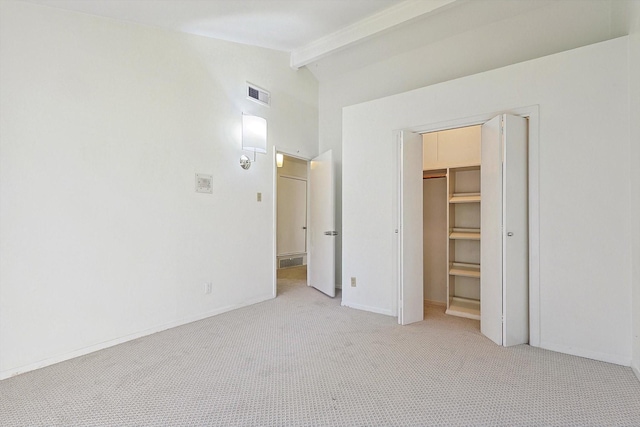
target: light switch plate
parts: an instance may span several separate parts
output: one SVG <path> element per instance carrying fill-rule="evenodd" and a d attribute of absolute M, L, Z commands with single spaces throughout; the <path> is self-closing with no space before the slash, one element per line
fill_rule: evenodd
<path fill-rule="evenodd" d="M 196 174 L 195 179 L 195 188 L 196 192 L 203 193 L 212 193 L 212 175 L 200 174 Z"/>

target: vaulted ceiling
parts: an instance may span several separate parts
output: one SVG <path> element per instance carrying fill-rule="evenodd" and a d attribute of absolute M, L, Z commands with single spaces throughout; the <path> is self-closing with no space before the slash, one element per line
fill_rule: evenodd
<path fill-rule="evenodd" d="M 297 68 L 312 64 L 317 77 L 321 78 L 327 68 L 353 68 L 379 57 L 381 53 L 390 55 L 409 50 L 415 45 L 432 42 L 515 16 L 551 7 L 561 2 L 565 4 L 566 17 L 549 16 L 549 25 L 554 25 L 554 30 L 561 35 L 564 19 L 578 19 L 586 9 L 605 5 L 610 14 L 602 18 L 610 22 L 610 37 L 624 34 L 624 7 L 628 0 L 161 0 L 22 0 L 48 6 L 135 23 L 289 52 L 292 67 Z"/>
<path fill-rule="evenodd" d="M 285 51 L 293 51 L 313 41 L 386 8 L 402 3 L 402 0 L 252 0 L 113 0 L 31 0 L 35 3 L 141 24 L 161 27 L 178 31 Z"/>

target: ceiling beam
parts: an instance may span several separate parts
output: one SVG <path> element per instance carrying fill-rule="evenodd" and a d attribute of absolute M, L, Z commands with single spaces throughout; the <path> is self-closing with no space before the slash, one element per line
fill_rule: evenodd
<path fill-rule="evenodd" d="M 383 10 L 362 20 L 312 42 L 291 52 L 290 63 L 292 68 L 297 69 L 330 54 L 371 37 L 376 34 L 396 26 L 427 14 L 433 14 L 437 10 L 460 0 L 408 0 Z"/>

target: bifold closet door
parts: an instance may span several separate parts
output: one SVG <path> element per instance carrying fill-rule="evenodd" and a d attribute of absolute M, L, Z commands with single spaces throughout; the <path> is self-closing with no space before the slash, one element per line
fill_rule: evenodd
<path fill-rule="evenodd" d="M 509 346 L 528 342 L 528 273 L 527 138 L 528 131 L 526 118 L 504 114 L 492 119 L 482 126 L 481 159 L 481 195 L 481 332 L 499 345 Z"/>
<path fill-rule="evenodd" d="M 398 320 L 400 324 L 405 325 L 423 320 L 424 310 L 423 285 L 423 185 L 422 178 L 423 170 L 422 153 L 423 147 L 421 135 L 403 130 L 398 136 L 399 142 L 400 165 L 399 182 L 399 204 L 400 208 L 399 217 L 399 267 L 398 271 L 399 289 L 399 305 Z"/>

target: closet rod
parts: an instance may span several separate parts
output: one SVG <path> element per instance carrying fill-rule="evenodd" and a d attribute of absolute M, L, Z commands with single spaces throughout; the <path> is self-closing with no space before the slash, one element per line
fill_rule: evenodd
<path fill-rule="evenodd" d="M 423 171 L 423 179 L 446 178 L 445 177 L 447 176 L 446 171 L 447 170 L 436 170 L 434 171 Z"/>

